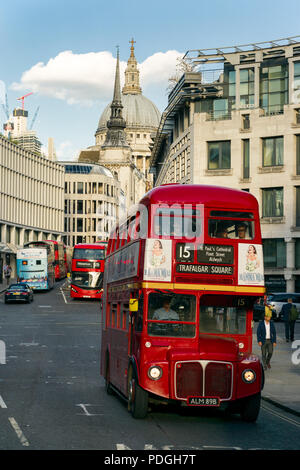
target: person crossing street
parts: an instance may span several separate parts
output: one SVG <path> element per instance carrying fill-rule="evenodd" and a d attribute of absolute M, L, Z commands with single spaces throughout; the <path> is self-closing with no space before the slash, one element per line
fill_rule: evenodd
<path fill-rule="evenodd" d="M 262 354 L 262 360 L 264 369 L 271 368 L 270 361 L 272 357 L 274 348 L 276 345 L 276 331 L 274 323 L 271 319 L 272 315 L 272 309 L 267 305 L 265 305 L 265 311 L 264 320 L 260 321 L 257 330 L 257 338 L 258 344 L 261 348 Z"/>

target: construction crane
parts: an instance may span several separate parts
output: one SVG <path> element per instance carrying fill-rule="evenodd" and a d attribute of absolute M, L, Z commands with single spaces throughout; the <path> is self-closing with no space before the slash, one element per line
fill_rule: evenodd
<path fill-rule="evenodd" d="M 22 102 L 22 108 L 24 111 L 24 99 L 29 96 L 33 94 L 33 92 L 31 92 L 19 98 L 17 98 L 17 100 L 21 100 Z"/>
<path fill-rule="evenodd" d="M 5 104 L 2 104 L 2 107 L 7 118 L 8 121 L 9 117 L 9 110 L 8 101 L 7 92 L 5 95 Z"/>
<path fill-rule="evenodd" d="M 34 116 L 31 122 L 30 127 L 29 129 L 32 130 L 34 122 L 35 122 L 37 115 L 39 111 L 39 107 L 40 109 L 39 105 L 35 112 Z"/>

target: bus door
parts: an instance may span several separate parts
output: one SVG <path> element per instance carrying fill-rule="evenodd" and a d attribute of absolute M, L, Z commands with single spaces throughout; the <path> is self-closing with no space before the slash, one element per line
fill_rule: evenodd
<path fill-rule="evenodd" d="M 130 323 L 128 343 L 129 345 L 129 357 L 135 357 L 139 365 L 140 358 L 140 349 L 141 335 L 143 327 L 144 309 L 144 298 L 142 293 L 140 296 L 136 295 L 135 297 L 130 299 Z"/>

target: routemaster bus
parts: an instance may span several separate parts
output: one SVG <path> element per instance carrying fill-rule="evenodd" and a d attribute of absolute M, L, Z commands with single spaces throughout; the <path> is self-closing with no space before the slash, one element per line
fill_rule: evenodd
<path fill-rule="evenodd" d="M 54 258 L 55 280 L 57 281 L 62 279 L 66 277 L 67 273 L 67 269 L 65 261 L 65 247 L 63 242 L 52 240 L 43 240 L 41 241 L 31 241 L 24 244 L 24 247 L 30 247 L 34 248 L 35 247 L 46 248 L 50 252 L 50 256 Z"/>
<path fill-rule="evenodd" d="M 103 281 L 104 263 L 107 245 L 99 242 L 100 243 L 81 243 L 74 246 L 72 261 L 70 294 L 72 298 L 90 298 L 101 299 L 103 291 Z"/>
<path fill-rule="evenodd" d="M 114 389 L 127 400 L 129 409 L 135 419 L 146 417 L 149 400 L 169 402 L 191 407 L 214 407 L 238 412 L 245 421 L 255 421 L 259 413 L 264 376 L 260 360 L 252 351 L 253 303 L 265 293 L 262 246 L 257 199 L 248 192 L 215 186 L 171 184 L 157 187 L 149 191 L 124 221 L 116 225 L 110 236 L 105 264 L 102 309 L 103 320 L 101 354 L 101 373 L 104 377 L 108 394 Z"/>

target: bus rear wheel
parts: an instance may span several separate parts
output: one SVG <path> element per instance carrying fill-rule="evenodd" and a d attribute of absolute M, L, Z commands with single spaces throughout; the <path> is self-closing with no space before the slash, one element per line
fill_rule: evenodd
<path fill-rule="evenodd" d="M 134 372 L 132 367 L 130 367 L 128 375 L 128 409 L 132 415 L 136 419 L 142 419 L 147 416 L 148 408 L 148 393 L 144 390 L 138 385 L 138 381 L 135 373 Z"/>
<path fill-rule="evenodd" d="M 258 393 L 256 394 L 251 396 L 246 399 L 242 406 L 241 413 L 241 417 L 244 421 L 249 422 L 255 422 L 257 419 L 260 409 L 261 395 L 262 394 Z"/>

